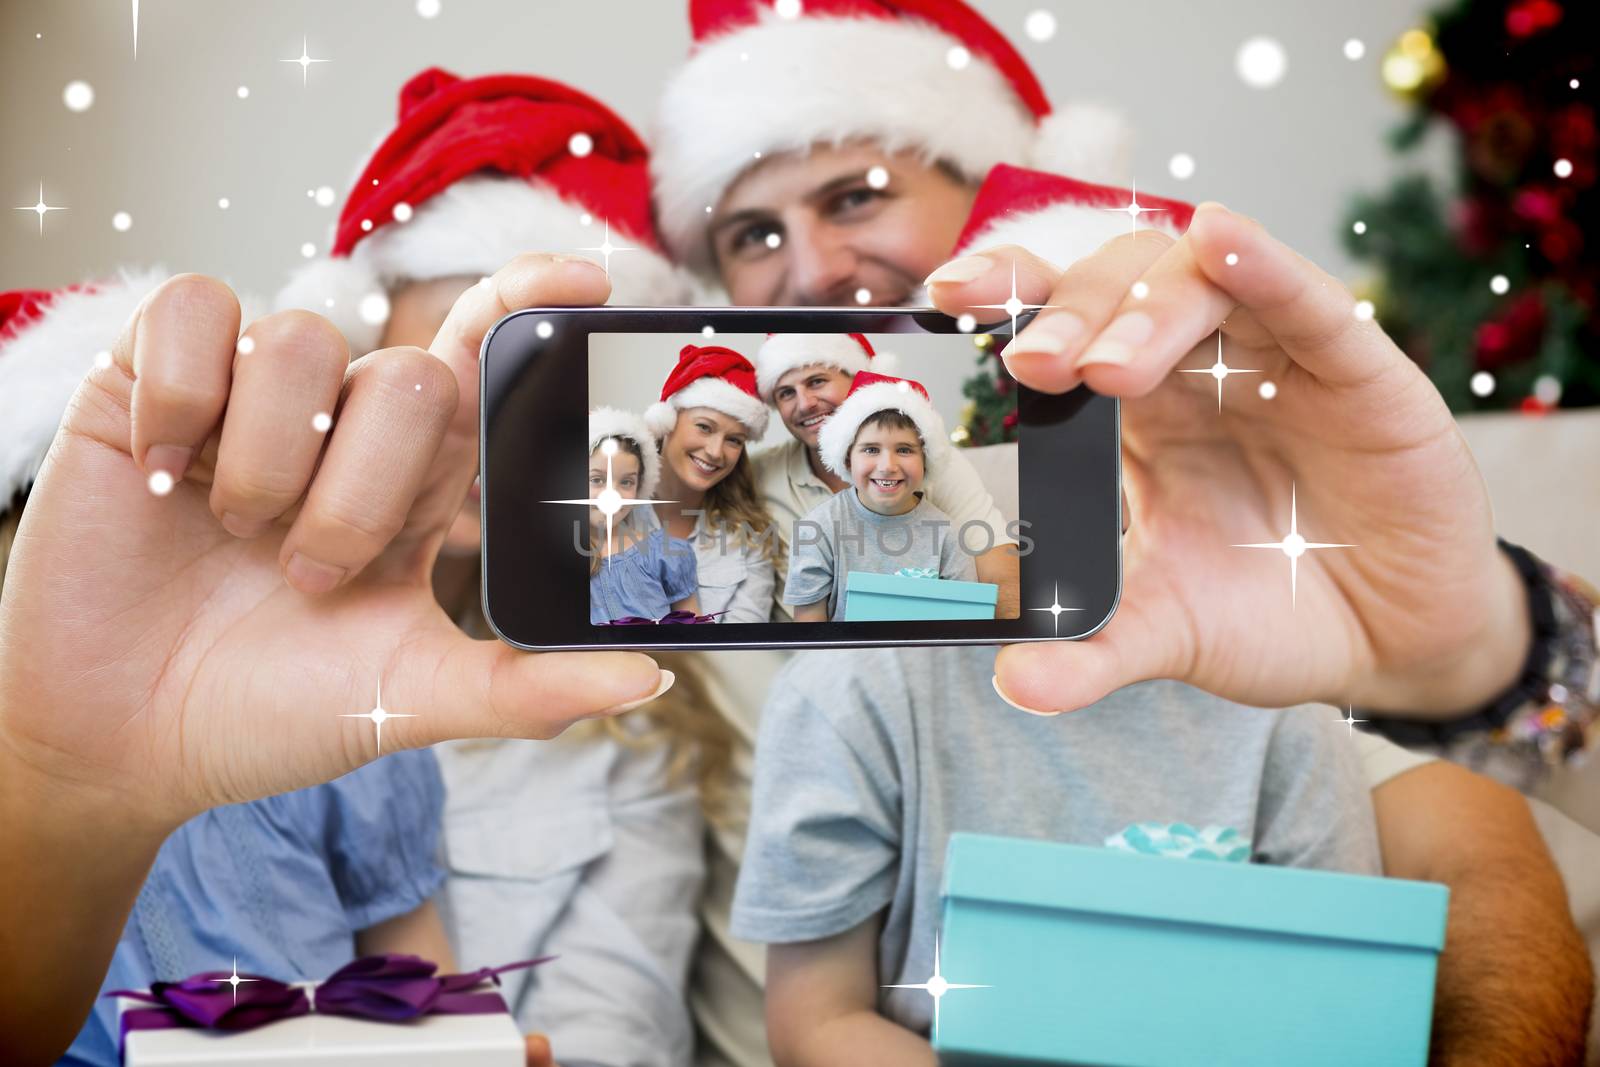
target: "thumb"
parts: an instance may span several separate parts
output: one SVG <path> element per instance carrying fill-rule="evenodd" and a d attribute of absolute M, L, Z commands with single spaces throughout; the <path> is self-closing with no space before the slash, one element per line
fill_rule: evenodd
<path fill-rule="evenodd" d="M 994 685 L 1001 698 L 1014 707 L 1032 714 L 1050 715 L 1079 710 L 1128 685 L 1157 678 L 1184 678 L 1189 672 L 1193 639 L 1184 627 L 1180 610 L 1172 609 L 1154 615 L 1126 589 L 1117 613 L 1102 631 L 1085 640 L 1011 644 L 997 656 Z"/>
<path fill-rule="evenodd" d="M 627 711 L 668 691 L 676 677 L 643 654 L 622 652 L 527 653 L 495 640 L 475 640 L 451 626 L 408 648 L 408 656 L 384 675 L 383 706 L 396 718 L 390 725 L 396 747 L 419 747 L 460 738 L 553 738 L 579 720 Z"/>
<path fill-rule="evenodd" d="M 543 1034 L 529 1034 L 525 1036 L 526 1058 L 526 1067 L 555 1067 L 552 1057 L 552 1051 L 548 1040 Z"/>
<path fill-rule="evenodd" d="M 944 264 L 927 277 L 924 283 L 934 306 L 947 315 L 956 316 L 970 311 L 979 322 L 996 322 L 1008 317 L 1003 305 L 1013 294 L 1027 306 L 1047 303 L 1062 274 L 1062 269 L 1016 245 L 1004 245 L 969 254 Z"/>

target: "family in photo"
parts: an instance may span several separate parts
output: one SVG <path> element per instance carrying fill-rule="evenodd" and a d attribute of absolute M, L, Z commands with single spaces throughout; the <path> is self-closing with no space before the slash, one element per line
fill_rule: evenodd
<path fill-rule="evenodd" d="M 945 421 L 922 382 L 896 375 L 864 334 L 771 334 L 745 355 L 726 344 L 685 343 L 665 376 L 658 398 L 637 415 L 605 405 L 589 412 L 589 545 L 592 625 L 904 620 L 958 617 L 941 597 L 963 582 L 965 597 L 980 602 L 987 618 L 1017 598 L 1017 523 L 1008 526 L 972 466 L 953 444 Z M 603 360 L 591 370 L 596 384 L 636 376 L 659 363 L 630 353 L 627 361 Z M 916 337 L 933 355 L 922 367 L 970 353 L 965 337 Z M 852 608 L 848 590 L 869 576 L 889 577 Z M 774 411 L 786 432 L 781 443 L 762 442 Z M 939 505 L 962 509 L 963 525 Z M 873 613 L 874 603 L 892 603 L 894 611 Z"/>

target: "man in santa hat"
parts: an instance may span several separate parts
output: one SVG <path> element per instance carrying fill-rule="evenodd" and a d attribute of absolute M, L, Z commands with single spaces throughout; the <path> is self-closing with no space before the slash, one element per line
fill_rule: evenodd
<path fill-rule="evenodd" d="M 1246 219 L 1215 205 L 1192 208 L 1094 182 L 1128 182 L 1126 133 L 1109 113 L 1082 105 L 1053 109 L 1032 71 L 1004 36 L 961 0 L 690 0 L 694 52 L 662 94 L 652 165 L 662 232 L 678 260 L 721 282 L 734 304 L 898 304 L 923 288 L 942 311 L 998 318 L 980 305 L 1051 305 L 1005 351 L 1008 369 L 1027 386 L 1058 393 L 1081 384 L 1131 402 L 1123 407 L 1126 487 L 1132 512 L 1122 600 L 1110 625 L 1086 642 L 1008 647 L 993 663 L 998 691 L 1028 711 L 1072 711 L 1144 678 L 1176 678 L 1252 706 L 1349 699 L 1379 714 L 1469 719 L 1480 708 L 1516 705 L 1531 641 L 1530 601 L 1551 595 L 1525 581 L 1513 555 L 1497 549 L 1485 490 L 1436 391 L 1339 284 Z M 1363 739 L 1390 874 L 1448 881 L 1461 924 L 1482 899 L 1497 918 L 1450 942 L 1438 991 L 1444 1053 L 1518 1059 L 1581 1042 L 1581 1005 L 1593 992 L 1561 902 L 1536 891 L 1525 904 L 1546 917 L 1533 922 L 1464 856 L 1478 848 L 1511 846 L 1501 860 L 1528 872 L 1550 870 L 1523 806 L 1472 775 Z M 1279 541 L 1291 517 L 1361 549 L 1302 555 L 1293 602 L 1263 571 L 1267 559 L 1229 546 Z M 1179 362 L 1212 365 L 1220 331 L 1230 365 L 1263 372 L 1276 396 L 1232 389 L 1218 413 L 1214 377 L 1177 373 Z M 1472 999 L 1473 1013 L 1455 1010 L 1469 975 L 1516 952 L 1526 991 Z M 1578 611 L 1561 615 L 1574 641 L 1593 649 L 1593 628 Z M 1514 1036 L 1534 1017 L 1545 1035 L 1538 1053 Z M 1437 814 L 1458 805 L 1475 813 L 1461 822 Z M 1490 847 L 1480 831 L 1492 825 L 1507 831 Z"/>

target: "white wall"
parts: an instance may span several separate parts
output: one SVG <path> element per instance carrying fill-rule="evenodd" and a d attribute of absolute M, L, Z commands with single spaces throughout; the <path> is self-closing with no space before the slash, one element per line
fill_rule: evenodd
<path fill-rule="evenodd" d="M 0 288 L 65 284 L 136 262 L 220 274 L 262 295 L 276 290 L 308 241 L 323 249 L 337 208 L 316 206 L 306 190 L 330 185 L 341 199 L 362 158 L 392 121 L 396 89 L 406 77 L 432 63 L 470 74 L 519 69 L 560 78 L 601 96 L 641 128 L 648 124 L 659 81 L 687 52 L 683 0 L 442 0 L 438 18 L 421 19 L 412 0 L 142 0 L 136 61 L 128 0 L 5 0 L 0 9 L 0 187 L 7 207 L 34 204 L 42 180 L 48 203 L 69 209 L 48 215 L 41 238 L 35 213 L 6 210 L 0 220 Z M 1393 170 L 1381 136 L 1401 112 L 1378 84 L 1381 51 L 1428 6 L 1417 1 L 1143 0 L 1120 4 L 1065 3 L 1060 0 L 976 0 L 980 9 L 1019 42 L 1057 102 L 1091 97 L 1118 104 L 1142 135 L 1136 170 L 1140 187 L 1193 199 L 1218 198 L 1263 220 L 1306 254 L 1342 272 L 1335 227 L 1349 192 L 1381 184 Z M 1288 77 L 1270 91 L 1247 88 L 1232 71 L 1239 42 L 1258 33 L 1278 37 L 1289 53 Z M 1047 44 L 1023 35 L 1024 16 L 1039 7 L 1055 12 L 1061 28 Z M 71 113 L 62 103 L 62 88 L 76 78 L 92 84 L 97 100 L 87 112 Z M 1195 156 L 1199 171 L 1186 183 L 1169 178 L 1165 162 L 1179 150 Z M 305 88 L 298 64 L 303 35 L 313 57 L 331 60 L 310 68 Z M 1348 37 L 1364 39 L 1368 56 L 1354 64 L 1340 54 Z M 110 221 L 119 210 L 132 215 L 132 229 L 117 233 Z"/>

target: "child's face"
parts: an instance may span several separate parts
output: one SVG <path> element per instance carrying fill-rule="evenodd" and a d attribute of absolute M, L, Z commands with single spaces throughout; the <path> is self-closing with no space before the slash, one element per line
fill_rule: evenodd
<path fill-rule="evenodd" d="M 849 453 L 849 470 L 859 498 L 868 509 L 880 514 L 895 515 L 911 511 L 917 504 L 916 493 L 921 490 L 925 474 L 924 451 L 920 437 L 914 429 L 869 425 L 859 431 Z"/>
<path fill-rule="evenodd" d="M 640 475 L 640 459 L 624 449 L 619 448 L 610 458 L 611 476 L 611 486 L 622 499 L 635 499 L 638 495 Z M 591 456 L 589 462 L 589 496 L 591 500 L 598 498 L 607 486 L 607 457 L 603 449 L 597 449 Z M 591 507 L 589 513 L 590 527 L 604 527 L 606 517 L 599 507 Z M 614 514 L 614 522 L 623 519 L 629 509 L 622 509 Z"/>

